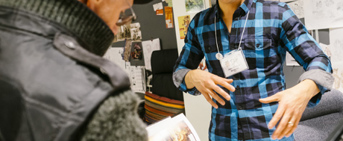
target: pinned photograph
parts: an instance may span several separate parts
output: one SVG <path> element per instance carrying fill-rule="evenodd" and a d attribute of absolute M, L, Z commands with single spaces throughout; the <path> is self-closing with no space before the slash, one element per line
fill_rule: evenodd
<path fill-rule="evenodd" d="M 158 10 L 159 9 L 163 9 L 163 6 L 162 2 L 158 2 L 160 3 L 153 4 L 153 7 L 154 11 Z"/>
<path fill-rule="evenodd" d="M 157 39 L 143 41 L 142 44 L 144 57 L 144 61 L 146 69 L 151 71 L 151 60 L 152 52 L 156 50 L 160 50 L 161 49 L 160 44 L 160 40 L 159 38 L 155 38 Z"/>
<path fill-rule="evenodd" d="M 202 0 L 185 0 L 186 12 L 191 13 L 196 13 L 200 11 L 205 9 L 204 1 Z"/>
<path fill-rule="evenodd" d="M 131 57 L 130 61 L 139 61 L 143 59 L 143 54 L 142 43 L 140 42 L 133 42 L 132 44 L 130 56 Z"/>
<path fill-rule="evenodd" d="M 140 24 L 138 23 L 134 23 L 130 25 L 131 29 L 130 28 L 131 32 L 130 30 L 131 35 L 131 39 L 134 41 L 140 41 L 142 38 L 141 30 L 140 29 Z"/>
<path fill-rule="evenodd" d="M 133 42 L 130 40 L 126 40 L 124 50 L 124 59 L 126 62 L 130 61 L 131 44 Z"/>
<path fill-rule="evenodd" d="M 130 24 L 126 24 L 121 26 L 120 25 L 119 30 L 116 36 L 116 41 L 124 41 L 126 39 L 131 39 L 131 35 Z"/>
<path fill-rule="evenodd" d="M 184 39 L 187 33 L 188 28 L 190 21 L 190 16 L 188 15 L 184 16 L 182 16 L 178 17 L 179 27 L 179 29 L 180 39 Z"/>

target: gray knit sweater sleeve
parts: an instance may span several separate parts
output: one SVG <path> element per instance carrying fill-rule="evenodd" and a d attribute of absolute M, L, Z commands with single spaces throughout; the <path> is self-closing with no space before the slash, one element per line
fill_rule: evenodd
<path fill-rule="evenodd" d="M 138 97 L 132 91 L 128 90 L 117 94 L 113 95 L 108 98 L 102 103 L 94 114 L 91 118 L 84 135 L 81 140 L 84 141 L 147 141 L 147 132 L 145 129 L 145 125 L 138 115 L 137 110 Z"/>

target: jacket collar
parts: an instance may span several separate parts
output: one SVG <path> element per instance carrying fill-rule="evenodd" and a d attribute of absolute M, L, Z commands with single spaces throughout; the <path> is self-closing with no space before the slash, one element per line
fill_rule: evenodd
<path fill-rule="evenodd" d="M 41 17 L 50 21 L 46 23 L 47 24 L 51 25 L 53 24 L 67 30 L 69 35 L 73 35 L 84 48 L 93 53 L 102 56 L 107 50 L 110 45 L 111 45 L 114 38 L 114 34 L 104 21 L 97 15 L 85 5 L 80 2 L 76 0 L 0 0 L 0 6 L 17 9 L 26 13 L 30 14 L 31 17 Z M 39 23 L 44 24 L 44 21 Z M 41 32 L 47 32 L 45 31 L 38 31 Z"/>
<path fill-rule="evenodd" d="M 234 17 L 233 15 L 234 18 L 237 17 L 246 15 L 251 8 L 252 4 L 257 0 L 245 0 L 238 8 L 234 13 Z M 218 0 L 216 2 L 216 3 L 213 8 L 214 8 L 214 12 L 217 17 L 221 17 L 222 13 L 221 14 Z"/>

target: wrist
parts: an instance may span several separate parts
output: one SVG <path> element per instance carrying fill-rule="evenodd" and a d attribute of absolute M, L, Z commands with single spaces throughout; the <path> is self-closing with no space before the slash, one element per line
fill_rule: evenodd
<path fill-rule="evenodd" d="M 195 70 L 192 70 L 188 71 L 188 72 L 185 76 L 185 82 L 187 89 L 191 89 L 194 88 L 194 84 L 192 82 L 192 74 L 194 71 Z"/>
<path fill-rule="evenodd" d="M 304 79 L 306 80 L 301 81 L 298 86 L 304 94 L 305 94 L 311 98 L 313 97 L 320 92 L 320 91 L 317 85 L 313 80 L 309 79 Z"/>

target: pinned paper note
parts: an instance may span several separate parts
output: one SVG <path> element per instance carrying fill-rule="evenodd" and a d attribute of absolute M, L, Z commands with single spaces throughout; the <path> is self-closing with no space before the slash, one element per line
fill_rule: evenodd
<path fill-rule="evenodd" d="M 190 21 L 190 16 L 188 15 L 184 16 L 182 16 L 178 17 L 179 27 L 180 39 L 184 39 L 187 33 L 187 31 Z"/>
<path fill-rule="evenodd" d="M 163 7 L 162 2 L 160 2 L 153 5 L 154 12 L 155 11 L 159 9 L 163 9 Z"/>
<path fill-rule="evenodd" d="M 156 11 L 156 15 L 163 15 L 163 9 L 159 9 L 157 10 Z"/>
<path fill-rule="evenodd" d="M 105 58 L 111 61 L 116 64 L 121 68 L 124 70 L 125 68 L 125 61 L 123 59 L 124 52 L 124 48 L 122 47 L 110 47 L 106 52 L 104 55 L 104 59 Z"/>
<path fill-rule="evenodd" d="M 307 28 L 313 30 L 311 29 L 315 29 L 334 28 L 343 27 L 343 1 L 341 0 L 304 0 L 304 7 L 305 23 Z"/>
<path fill-rule="evenodd" d="M 165 6 L 164 8 L 165 10 L 165 14 L 166 28 L 174 28 L 173 21 L 173 14 L 172 7 Z"/>
<path fill-rule="evenodd" d="M 304 18 L 304 11 L 303 7 L 304 3 L 303 1 L 305 0 L 299 0 L 292 2 L 288 3 L 288 4 L 298 18 Z"/>
<path fill-rule="evenodd" d="M 335 80 L 333 88 L 341 91 L 342 93 L 343 91 L 343 61 L 341 55 L 342 57 L 343 51 L 343 37 L 342 39 L 343 33 L 343 28 L 338 28 L 336 29 L 330 29 L 330 43 L 329 48 L 331 57 L 330 57 L 332 64 L 333 71 L 333 75 L 335 78 Z"/>
<path fill-rule="evenodd" d="M 153 51 L 160 50 L 161 46 L 160 48 L 160 39 L 157 38 L 157 39 L 150 40 L 144 41 L 142 43 L 144 57 L 145 65 L 146 69 L 151 71 L 151 56 Z"/>
<path fill-rule="evenodd" d="M 173 7 L 172 0 L 166 0 L 166 4 L 167 3 L 169 7 Z"/>

